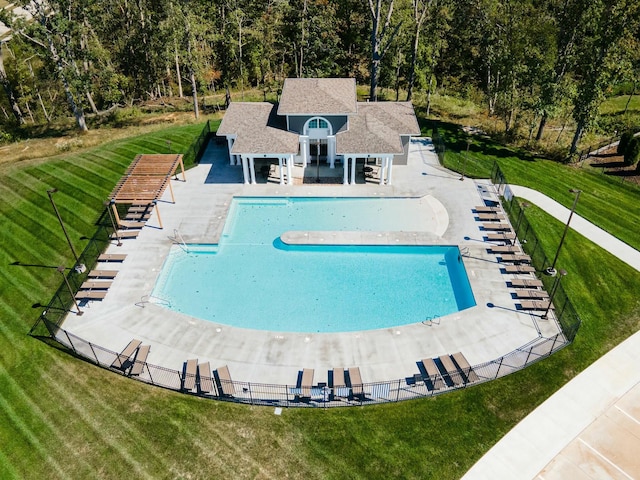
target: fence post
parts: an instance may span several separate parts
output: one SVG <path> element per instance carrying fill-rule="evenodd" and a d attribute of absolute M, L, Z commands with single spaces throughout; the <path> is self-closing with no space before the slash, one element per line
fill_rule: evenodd
<path fill-rule="evenodd" d="M 396 398 L 396 402 L 400 401 L 399 400 L 399 396 L 401 381 L 401 379 L 398 379 L 397 394 Z"/>
<path fill-rule="evenodd" d="M 155 383 L 152 377 L 151 373 L 151 369 L 150 369 L 148 364 L 145 361 L 146 368 L 147 366 L 147 371 L 149 375 L 150 380 L 152 385 L 155 385 Z"/>
<path fill-rule="evenodd" d="M 526 365 L 527 365 L 533 349 L 533 345 L 532 347 L 530 347 L 527 357 L 524 363 Z"/>
<path fill-rule="evenodd" d="M 250 397 L 250 404 L 253 405 L 253 400 L 252 396 L 251 383 L 249 382 L 248 381 L 247 385 Z"/>
<path fill-rule="evenodd" d="M 63 330 L 68 340 L 71 347 L 75 354 L 76 353 L 77 353 L 73 344 L 69 336 L 67 331 L 65 330 Z"/>
<path fill-rule="evenodd" d="M 503 362 L 504 356 L 500 358 L 500 360 L 497 371 L 496 370 L 496 374 L 494 378 L 495 379 L 497 379 L 499 374 L 500 369 Z"/>
<path fill-rule="evenodd" d="M 96 364 L 98 365 L 100 364 L 94 349 L 92 343 L 90 342 L 88 342 L 88 346 L 89 345 L 92 352 L 96 360 Z"/>

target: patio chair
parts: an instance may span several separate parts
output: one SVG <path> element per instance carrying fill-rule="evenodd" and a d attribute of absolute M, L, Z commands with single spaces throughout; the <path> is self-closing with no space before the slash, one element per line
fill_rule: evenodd
<path fill-rule="evenodd" d="M 513 241 L 516 237 L 515 233 L 511 232 L 505 233 L 489 233 L 484 236 L 489 241 L 501 241 L 511 245 Z"/>
<path fill-rule="evenodd" d="M 504 273 L 511 274 L 527 273 L 531 273 L 535 272 L 534 266 L 517 264 L 518 265 L 508 265 L 502 266 Z"/>
<path fill-rule="evenodd" d="M 519 247 L 511 245 L 504 245 L 500 246 L 491 246 L 490 248 L 490 252 L 494 254 L 515 254 L 519 252 L 520 251 Z"/>
<path fill-rule="evenodd" d="M 364 396 L 364 391 L 363 384 L 360 372 L 359 367 L 350 367 L 349 370 L 349 377 L 351 390 L 353 395 L 361 397 Z"/>
<path fill-rule="evenodd" d="M 129 343 L 121 352 L 112 363 L 111 366 L 119 369 L 123 368 L 130 358 L 142 343 L 140 340 L 134 339 L 129 342 Z"/>
<path fill-rule="evenodd" d="M 532 258 L 527 255 L 523 254 L 502 254 L 500 257 L 500 261 L 502 262 L 521 263 L 525 263 L 529 264 L 531 263 L 531 259 Z"/>
<path fill-rule="evenodd" d="M 105 290 L 110 288 L 113 282 L 109 281 L 100 281 L 90 280 L 82 283 L 81 288 L 83 290 Z"/>
<path fill-rule="evenodd" d="M 334 396 L 341 397 L 348 397 L 350 394 L 350 388 L 346 386 L 345 375 L 345 371 L 343 367 L 339 368 L 333 368 L 333 380 L 332 384 Z"/>
<path fill-rule="evenodd" d="M 475 206 L 474 208 L 475 212 L 480 213 L 497 213 L 501 211 L 500 207 L 492 206 L 488 206 L 483 205 L 479 206 Z"/>
<path fill-rule="evenodd" d="M 214 391 L 214 389 L 212 377 L 212 373 L 209 362 L 205 362 L 197 365 L 197 375 L 198 379 L 199 391 L 205 394 L 212 394 Z"/>
<path fill-rule="evenodd" d="M 509 283 L 512 288 L 530 288 L 543 287 L 543 282 L 538 279 L 512 279 Z"/>
<path fill-rule="evenodd" d="M 150 349 L 150 345 L 141 345 L 138 350 L 135 359 L 134 363 L 129 373 L 130 376 L 135 376 L 140 375 L 143 371 L 144 366 Z"/>
<path fill-rule="evenodd" d="M 476 216 L 480 221 L 501 221 L 505 220 L 505 219 L 504 215 L 495 213 L 477 213 Z"/>
<path fill-rule="evenodd" d="M 93 279 L 103 278 L 110 279 L 114 279 L 119 271 L 113 270 L 93 270 L 88 273 L 88 278 Z"/>
<path fill-rule="evenodd" d="M 495 231 L 507 231 L 511 230 L 511 226 L 509 224 L 503 223 L 482 223 L 481 225 L 484 230 Z"/>
<path fill-rule="evenodd" d="M 532 289 L 521 289 L 514 292 L 515 298 L 520 299 L 545 299 L 549 297 L 549 295 L 546 291 L 542 290 Z"/>
<path fill-rule="evenodd" d="M 466 382 L 475 382 L 479 380 L 479 378 L 475 371 L 472 368 L 467 360 L 461 352 L 457 352 L 450 356 L 453 360 L 457 365 L 457 366 L 462 372 L 466 378 Z"/>
<path fill-rule="evenodd" d="M 82 290 L 77 292 L 75 296 L 75 300 L 101 300 L 105 298 L 107 294 L 106 290 L 93 291 L 91 290 Z"/>
<path fill-rule="evenodd" d="M 183 390 L 190 391 L 194 389 L 196 385 L 197 361 L 197 359 L 189 359 L 185 364 L 184 368 L 183 383 Z"/>
<path fill-rule="evenodd" d="M 447 376 L 448 376 L 455 386 L 463 385 L 464 381 L 458 370 L 456 366 L 449 355 L 443 355 L 438 357 L 442 365 L 446 371 Z"/>
<path fill-rule="evenodd" d="M 103 262 L 123 262 L 126 258 L 127 254 L 102 254 L 98 256 L 98 261 Z"/>
<path fill-rule="evenodd" d="M 536 311 L 545 310 L 549 307 L 550 303 L 549 301 L 535 300 L 521 300 L 519 304 L 522 310 L 531 310 Z"/>
<path fill-rule="evenodd" d="M 426 358 L 421 360 L 422 365 L 427 376 L 423 378 L 428 390 L 439 390 L 445 386 L 443 379 L 435 363 L 432 358 Z"/>
<path fill-rule="evenodd" d="M 236 396 L 235 386 L 230 376 L 229 370 L 227 365 L 219 368 L 216 371 L 219 383 L 219 390 L 223 395 L 228 396 Z"/>
<path fill-rule="evenodd" d="M 314 373 L 314 369 L 303 369 L 303 371 L 300 386 L 301 384 L 301 396 L 307 398 L 311 398 L 311 390 L 313 382 Z"/>

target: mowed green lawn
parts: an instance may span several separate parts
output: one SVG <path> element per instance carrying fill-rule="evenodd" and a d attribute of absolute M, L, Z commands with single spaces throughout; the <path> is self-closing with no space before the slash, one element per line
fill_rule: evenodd
<path fill-rule="evenodd" d="M 3 168 L 0 177 L 0 446 L 0 478 L 183 478 L 187 479 L 242 478 L 342 479 L 347 478 L 457 479 L 510 428 L 565 382 L 640 327 L 640 274 L 571 231 L 558 264 L 571 273 L 562 281 L 584 323 L 574 344 L 548 359 L 500 380 L 430 399 L 369 407 L 323 410 L 287 409 L 278 417 L 271 408 L 245 406 L 199 399 L 135 382 L 82 361 L 51 345 L 26 335 L 40 311 L 33 303 L 46 304 L 61 280 L 54 267 L 73 262 L 46 194 L 47 188 L 57 188 L 56 201 L 77 249 L 83 247 L 108 193 L 137 153 L 166 152 L 166 140 L 171 140 L 173 150 L 186 149 L 202 126 L 175 128 L 103 146 L 98 149 Z M 593 190 L 604 188 L 612 200 L 602 207 L 616 234 L 625 235 L 625 218 L 638 213 L 629 209 L 638 193 L 610 184 L 587 173 L 549 162 L 520 160 L 516 155 L 490 151 L 478 154 L 477 169 L 488 171 L 496 155 L 511 181 L 537 187 L 566 204 L 570 198 L 561 191 L 593 183 Z M 526 211 L 551 257 L 564 227 L 533 206 Z M 589 217 L 590 192 L 585 188 L 579 212 Z"/>

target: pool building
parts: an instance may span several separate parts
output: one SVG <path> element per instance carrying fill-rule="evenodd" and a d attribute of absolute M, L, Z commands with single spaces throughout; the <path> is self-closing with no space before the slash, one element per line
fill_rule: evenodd
<path fill-rule="evenodd" d="M 343 184 L 356 184 L 356 164 L 360 159 L 364 164 L 374 160 L 380 167 L 379 184 L 392 184 L 393 165 L 407 165 L 410 137 L 420 135 L 420 129 L 411 102 L 357 102 L 356 83 L 354 78 L 287 78 L 284 83 L 279 103 L 275 105 L 264 102 L 231 102 L 216 134 L 226 137 L 231 165 L 242 165 L 244 183 L 256 184 L 256 162 L 268 159 L 278 159 L 280 184 L 293 184 L 292 170 L 294 165 L 301 165 L 304 170 L 313 160 L 327 164 L 333 170 L 338 162 L 343 168 Z"/>

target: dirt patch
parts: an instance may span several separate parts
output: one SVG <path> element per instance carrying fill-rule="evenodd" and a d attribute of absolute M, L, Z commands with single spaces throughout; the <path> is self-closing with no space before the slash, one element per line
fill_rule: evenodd
<path fill-rule="evenodd" d="M 600 169 L 603 174 L 613 176 L 619 178 L 621 182 L 630 182 L 640 186 L 640 172 L 638 172 L 635 165 L 629 166 L 625 166 L 623 160 L 623 156 L 617 154 L 616 147 L 611 147 L 595 155 L 589 157 L 585 163 L 592 168 Z"/>

